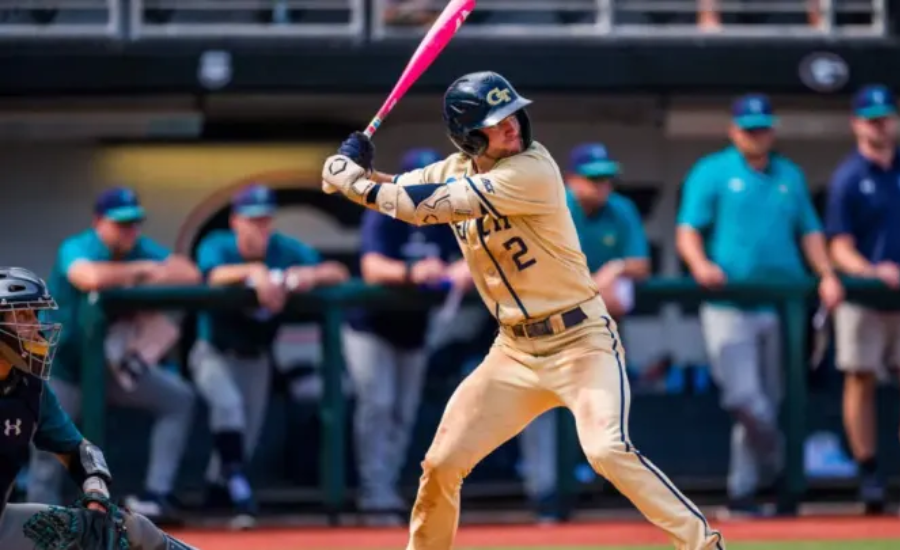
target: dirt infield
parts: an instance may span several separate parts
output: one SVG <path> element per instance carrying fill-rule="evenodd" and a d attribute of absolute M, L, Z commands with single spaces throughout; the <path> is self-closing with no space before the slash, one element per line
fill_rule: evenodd
<path fill-rule="evenodd" d="M 475 526 L 461 528 L 455 547 L 543 547 L 666 544 L 668 540 L 659 530 L 645 522 L 598 522 L 594 523 L 575 523 L 558 526 L 521 525 Z M 249 548 L 270 548 L 274 550 L 334 550 L 403 548 L 407 541 L 407 531 L 402 529 L 324 528 L 263 530 L 241 533 L 227 533 L 219 531 L 188 531 L 174 532 L 186 542 L 197 546 L 203 550 L 245 550 Z M 714 526 L 722 531 L 727 541 L 757 542 L 802 540 L 807 541 L 885 539 L 900 539 L 900 519 L 891 517 L 877 518 L 846 518 L 824 517 L 758 521 L 733 521 L 716 523 Z"/>

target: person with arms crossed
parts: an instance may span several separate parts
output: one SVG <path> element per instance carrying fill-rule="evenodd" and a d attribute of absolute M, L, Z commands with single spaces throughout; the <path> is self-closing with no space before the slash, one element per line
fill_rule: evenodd
<path fill-rule="evenodd" d="M 634 306 L 634 282 L 647 278 L 650 274 L 649 246 L 640 215 L 634 202 L 613 190 L 613 185 L 620 172 L 620 164 L 610 157 L 607 148 L 601 143 L 589 143 L 572 150 L 570 168 L 566 182 L 568 186 L 568 203 L 588 266 L 611 315 L 617 319 L 627 314 Z"/>
<path fill-rule="evenodd" d="M 772 150 L 776 120 L 768 97 L 752 94 L 738 99 L 732 107 L 731 146 L 700 159 L 691 170 L 684 185 L 676 236 L 676 247 L 697 283 L 712 290 L 734 281 L 785 281 L 807 277 L 804 256 L 820 278 L 818 293 L 823 305 L 833 309 L 843 298 L 843 288 L 829 261 L 821 225 L 812 203 L 804 175 L 796 164 Z M 730 471 L 728 480 L 729 516 L 756 516 L 764 512 L 755 500 L 757 489 L 776 478 L 783 469 L 783 443 L 777 420 L 783 390 L 782 349 L 778 315 L 772 306 L 747 307 L 712 299 L 701 305 L 700 316 L 712 373 L 721 393 L 721 405 L 733 418 Z"/>
<path fill-rule="evenodd" d="M 63 331 L 53 376 L 49 382 L 65 411 L 74 418 L 80 414 L 82 396 L 80 387 L 81 347 L 76 329 L 80 308 L 86 294 L 112 288 L 142 285 L 183 285 L 199 283 L 199 272 L 188 258 L 175 254 L 141 233 L 145 212 L 135 192 L 120 186 L 103 192 L 96 201 L 92 228 L 66 239 L 60 247 L 48 284 L 59 305 L 56 317 L 68 327 Z M 149 463 L 145 483 L 145 493 L 138 498 L 130 496 L 126 501 L 130 508 L 153 519 L 168 520 L 174 516 L 171 494 L 193 419 L 194 392 L 173 365 L 148 364 L 134 354 L 118 361 L 111 358 L 108 338 L 107 355 L 112 375 L 107 386 L 107 401 L 116 406 L 143 409 L 157 417 L 151 434 Z M 52 504 L 60 503 L 62 477 L 58 462 L 50 454 L 37 452 L 32 455 L 28 500 Z M 135 318 L 126 318 L 112 324 L 127 327 Z M 159 319 L 159 314 L 151 311 L 150 318 Z M 156 329 L 143 331 L 152 336 Z"/>
<path fill-rule="evenodd" d="M 832 176 L 827 204 L 826 225 L 833 260 L 838 269 L 851 276 L 880 280 L 892 290 L 900 289 L 900 158 L 897 147 L 897 108 L 893 94 L 885 86 L 871 85 L 859 90 L 853 101 L 854 115 L 852 126 L 856 139 L 856 150 L 843 160 Z M 859 495 L 868 514 L 883 513 L 885 501 L 885 483 L 879 471 L 876 455 L 876 420 L 875 409 L 877 376 L 884 368 L 900 368 L 900 311 L 889 306 L 864 305 L 847 301 L 835 312 L 836 365 L 845 375 L 843 402 L 843 418 L 848 441 L 861 473 Z"/>
<path fill-rule="evenodd" d="M 348 200 L 414 225 L 451 224 L 482 300 L 499 323 L 499 334 L 487 357 L 460 385 L 450 399 L 426 457 L 411 520 L 410 550 L 450 550 L 458 528 L 461 482 L 481 459 L 518 433 L 538 415 L 562 405 L 573 412 L 581 445 L 592 466 L 635 504 L 645 517 L 667 533 L 677 549 L 688 550 L 725 548 L 721 534 L 711 528 L 699 510 L 631 443 L 628 432 L 630 394 L 621 343 L 585 262 L 567 204 L 559 168 L 545 147 L 533 140 L 531 124 L 525 108 L 529 103 L 498 73 L 482 72 L 463 76 L 450 86 L 444 97 L 444 121 L 459 152 L 422 169 L 393 177 L 373 170 L 374 145 L 361 133 L 352 134 L 323 166 L 323 190 L 327 193 L 341 192 Z"/>
<path fill-rule="evenodd" d="M 58 307 L 45 282 L 28 269 L 4 266 L 0 271 L 0 434 L 0 548 L 7 550 L 54 550 L 60 548 L 117 548 L 122 546 L 106 544 L 114 539 L 127 539 L 129 548 L 136 550 L 193 550 L 188 546 L 159 530 L 145 517 L 119 508 L 110 501 L 111 474 L 101 450 L 83 437 L 70 418 L 64 411 L 48 383 L 63 325 L 57 322 L 49 322 L 45 315 Z M 29 448 L 32 444 L 58 461 L 82 490 L 82 495 L 71 508 L 32 503 L 7 503 L 18 472 L 28 459 Z"/>
<path fill-rule="evenodd" d="M 356 403 L 354 422 L 357 464 L 360 480 L 359 508 L 367 523 L 375 525 L 399 523 L 398 512 L 406 513 L 407 507 L 398 493 L 397 486 L 416 419 L 428 360 L 426 341 L 430 311 L 398 312 L 359 309 L 350 313 L 343 340 L 346 364 L 355 386 Z M 363 212 L 361 227 L 361 273 L 365 282 L 375 285 L 414 285 L 421 288 L 437 288 L 450 279 L 452 272 L 467 271 L 466 263 L 457 259 L 460 255 L 452 230 L 445 226 L 415 227 L 373 210 Z M 402 171 L 412 171 L 440 160 L 440 155 L 432 149 L 414 149 L 404 156 L 401 165 Z M 467 284 L 468 276 L 457 283 Z"/>
<path fill-rule="evenodd" d="M 260 308 L 253 312 L 218 311 L 201 313 L 198 319 L 198 337 L 189 355 L 189 368 L 199 392 L 208 405 L 210 429 L 213 435 L 214 449 L 206 473 L 209 497 L 213 501 L 221 495 L 229 500 L 235 511 L 230 527 L 247 530 L 255 525 L 256 507 L 246 470 L 261 434 L 269 402 L 271 375 L 271 349 L 281 323 L 281 313 L 290 292 L 304 292 L 321 285 L 337 284 L 348 279 L 348 271 L 338 262 L 322 262 L 317 251 L 293 238 L 272 230 L 277 204 L 273 191 L 262 185 L 250 185 L 236 193 L 231 201 L 230 230 L 214 230 L 204 237 L 197 247 L 197 261 L 205 281 L 212 286 L 248 285 L 255 289 Z"/>

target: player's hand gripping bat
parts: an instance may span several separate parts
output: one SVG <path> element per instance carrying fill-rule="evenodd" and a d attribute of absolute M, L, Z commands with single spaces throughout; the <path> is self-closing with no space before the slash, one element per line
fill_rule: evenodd
<path fill-rule="evenodd" d="M 371 138 L 384 120 L 416 80 L 423 74 L 449 42 L 475 7 L 476 0 L 451 0 L 420 43 L 388 97 L 364 131 L 365 136 Z M 331 193 L 337 189 L 326 189 Z"/>

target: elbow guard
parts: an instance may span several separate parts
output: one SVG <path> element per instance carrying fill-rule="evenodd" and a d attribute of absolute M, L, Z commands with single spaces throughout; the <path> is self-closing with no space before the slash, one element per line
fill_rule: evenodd
<path fill-rule="evenodd" d="M 374 199 L 380 211 L 393 217 L 415 225 L 427 225 L 451 223 L 472 218 L 477 212 L 469 198 L 466 188 L 456 182 L 448 184 L 423 184 L 411 186 L 383 185 Z"/>
<path fill-rule="evenodd" d="M 88 478 L 99 478 L 107 485 L 111 485 L 112 481 L 112 477 L 101 449 L 85 439 L 79 445 L 77 449 L 71 454 L 71 459 L 69 465 L 69 472 L 72 477 L 79 485 L 83 485 Z"/>

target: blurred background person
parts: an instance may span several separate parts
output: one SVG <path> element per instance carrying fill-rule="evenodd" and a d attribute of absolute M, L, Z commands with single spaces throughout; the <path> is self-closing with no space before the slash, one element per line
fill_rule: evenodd
<path fill-rule="evenodd" d="M 73 418 L 79 418 L 81 406 L 81 342 L 77 341 L 78 310 L 86 294 L 112 288 L 146 285 L 186 285 L 200 283 L 199 271 L 187 257 L 176 255 L 140 232 L 146 214 L 134 190 L 119 187 L 102 192 L 95 202 L 93 227 L 66 239 L 59 248 L 48 285 L 59 306 L 55 313 L 64 326 L 50 384 L 56 393 L 63 408 Z M 143 495 L 127 497 L 126 503 L 133 511 L 158 521 L 173 520 L 176 513 L 172 490 L 193 420 L 194 392 L 173 364 L 157 365 L 179 336 L 177 327 L 162 314 L 151 312 L 112 319 L 106 349 L 110 370 L 106 390 L 107 401 L 112 405 L 146 410 L 156 418 L 150 437 L 150 454 Z M 62 466 L 52 454 L 34 452 L 29 469 L 28 501 L 62 504 Z"/>
<path fill-rule="evenodd" d="M 900 288 L 900 160 L 897 153 L 897 106 L 892 92 L 884 86 L 870 85 L 860 90 L 854 97 L 852 127 L 856 140 L 856 149 L 846 157 L 833 174 L 829 189 L 826 223 L 832 257 L 837 268 L 848 275 L 879 280 L 894 290 Z M 843 418 L 849 446 L 860 470 L 859 497 L 868 513 L 881 513 L 884 508 L 886 493 L 885 481 L 878 467 L 876 428 L 876 389 L 879 378 L 889 369 L 900 367 L 900 311 L 889 305 L 872 307 L 849 301 L 840 306 L 835 313 L 836 365 L 845 375 L 843 401 Z"/>
<path fill-rule="evenodd" d="M 223 501 L 229 502 L 235 511 L 230 526 L 238 530 L 255 526 L 257 511 L 246 470 L 259 440 L 269 403 L 272 370 L 271 350 L 282 319 L 280 315 L 290 292 L 305 292 L 322 285 L 331 285 L 347 281 L 348 270 L 340 263 L 321 260 L 319 252 L 294 238 L 272 230 L 278 203 L 272 190 L 262 185 L 251 185 L 234 194 L 231 206 L 230 229 L 213 231 L 204 237 L 197 249 L 198 266 L 207 283 L 212 286 L 249 286 L 255 289 L 260 308 L 252 312 L 221 311 L 202 313 L 198 319 L 198 337 L 190 353 L 189 366 L 196 387 L 209 407 L 209 425 L 213 436 L 214 450 L 207 467 L 208 503 L 213 506 Z"/>
<path fill-rule="evenodd" d="M 406 459 L 410 439 L 417 415 L 428 359 L 426 344 L 430 311 L 380 311 L 373 309 L 359 309 L 350 313 L 343 339 L 346 365 L 355 386 L 356 404 L 353 422 L 357 465 L 360 479 L 360 488 L 357 505 L 367 523 L 373 525 L 403 525 L 408 506 L 399 493 L 397 484 Z M 363 279 L 368 284 L 439 289 L 455 284 L 467 290 L 471 285 L 468 272 L 451 227 L 447 225 L 414 226 L 368 209 L 363 215 L 361 226 L 360 266 Z M 408 152 L 401 161 L 401 174 L 444 159 L 437 151 L 430 149 L 415 149 Z"/>
<path fill-rule="evenodd" d="M 588 143 L 575 148 L 570 155 L 570 165 L 566 177 L 568 203 L 589 268 L 611 315 L 616 318 L 620 318 L 632 309 L 634 302 L 634 282 L 647 278 L 650 274 L 649 246 L 638 209 L 630 199 L 614 191 L 614 183 L 620 172 L 620 164 L 611 158 L 605 146 L 599 143 Z"/>
<path fill-rule="evenodd" d="M 843 289 L 830 264 L 821 225 L 810 198 L 804 174 L 796 164 L 773 150 L 776 120 L 768 97 L 750 93 L 733 104 L 730 132 L 731 146 L 699 159 L 688 175 L 683 188 L 676 237 L 677 249 L 697 283 L 710 289 L 721 288 L 726 282 L 801 279 L 807 276 L 804 256 L 820 278 L 819 296 L 824 305 L 833 309 L 843 298 Z M 720 390 L 722 407 L 733 416 L 728 494 L 728 515 L 755 516 L 766 513 L 755 500 L 757 490 L 773 482 L 783 468 L 783 446 L 778 417 L 783 385 L 781 332 L 777 312 L 771 307 L 748 308 L 737 304 L 711 300 L 701 305 L 700 317 L 713 377 Z"/>

